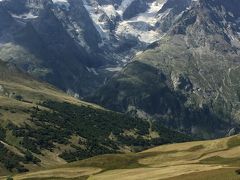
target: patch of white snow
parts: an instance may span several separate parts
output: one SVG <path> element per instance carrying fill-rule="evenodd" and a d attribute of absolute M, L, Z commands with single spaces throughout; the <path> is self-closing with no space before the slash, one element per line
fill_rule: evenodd
<path fill-rule="evenodd" d="M 102 9 L 111 20 L 112 17 L 116 17 L 118 15 L 113 5 L 104 5 L 103 4 Z"/>
<path fill-rule="evenodd" d="M 68 3 L 68 0 L 52 0 L 53 3 Z"/>
<path fill-rule="evenodd" d="M 34 19 L 39 17 L 35 15 L 33 15 L 30 11 L 29 13 L 19 14 L 21 15 L 12 14 L 11 13 L 12 17 L 20 19 Z"/>
<path fill-rule="evenodd" d="M 122 70 L 122 67 L 112 67 L 110 68 L 106 68 L 107 71 L 114 72 L 118 72 Z"/>
<path fill-rule="evenodd" d="M 157 14 L 161 8 L 162 8 L 165 3 L 165 1 L 164 1 L 160 3 L 159 2 L 155 2 L 149 3 L 149 8 L 146 12 L 142 13 L 135 17 L 131 18 L 131 19 L 126 21 L 122 21 L 118 26 L 116 32 L 117 35 L 121 37 L 121 36 L 128 37 L 129 35 L 137 37 L 140 41 L 147 43 L 151 43 L 161 38 L 161 36 L 158 31 L 153 30 L 154 25 L 157 23 L 159 16 L 157 19 Z"/>

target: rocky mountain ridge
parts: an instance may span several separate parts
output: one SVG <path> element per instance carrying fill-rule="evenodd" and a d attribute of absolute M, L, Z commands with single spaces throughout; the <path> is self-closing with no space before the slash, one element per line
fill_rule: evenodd
<path fill-rule="evenodd" d="M 142 111 L 148 114 L 154 119 L 170 127 L 181 129 L 190 133 L 199 134 L 207 138 L 219 136 L 224 136 L 232 128 L 238 129 L 239 119 L 239 90 L 240 86 L 239 82 L 239 44 L 240 40 L 239 33 L 239 14 L 238 9 L 240 5 L 239 1 L 231 1 L 231 3 L 219 0 L 200 0 L 193 3 L 170 28 L 162 39 L 150 45 L 147 50 L 135 57 L 133 62 L 129 64 L 118 74 L 111 79 L 107 85 L 100 90 L 96 96 L 97 101 L 110 108 L 121 111 Z"/>

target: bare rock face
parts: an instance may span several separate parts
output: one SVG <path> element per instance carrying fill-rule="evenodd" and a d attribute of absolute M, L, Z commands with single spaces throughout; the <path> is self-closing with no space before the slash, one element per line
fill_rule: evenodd
<path fill-rule="evenodd" d="M 233 128 L 230 130 L 229 131 L 227 135 L 228 137 L 232 136 L 236 134 L 236 130 L 237 129 Z"/>
<path fill-rule="evenodd" d="M 188 77 L 182 74 L 173 74 L 172 73 L 171 78 L 173 85 L 174 89 L 177 90 L 189 91 L 192 90 L 193 86 L 191 82 Z"/>
<path fill-rule="evenodd" d="M 0 93 L 3 94 L 5 90 L 3 85 L 0 85 Z"/>
<path fill-rule="evenodd" d="M 134 0 L 125 10 L 123 13 L 123 19 L 130 19 L 141 13 L 143 13 L 147 11 L 149 7 L 147 2 L 143 0 Z"/>

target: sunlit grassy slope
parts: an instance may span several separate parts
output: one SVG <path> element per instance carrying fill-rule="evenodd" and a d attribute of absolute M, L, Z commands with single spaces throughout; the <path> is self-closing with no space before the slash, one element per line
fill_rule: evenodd
<path fill-rule="evenodd" d="M 240 166 L 240 158 L 239 154 L 240 150 L 240 135 L 227 138 L 208 141 L 200 141 L 194 142 L 165 145 L 154 148 L 138 153 L 120 154 L 96 156 L 92 158 L 50 169 L 33 172 L 14 176 L 14 179 L 18 180 L 23 179 L 74 179 L 107 180 L 132 180 L 139 179 L 146 180 L 144 179 L 155 180 L 161 179 L 176 180 L 235 180 L 240 179 L 240 175 L 235 172 Z"/>

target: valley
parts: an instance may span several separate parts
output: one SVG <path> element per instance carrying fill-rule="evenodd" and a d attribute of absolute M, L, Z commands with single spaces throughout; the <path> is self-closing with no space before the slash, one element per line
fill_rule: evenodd
<path fill-rule="evenodd" d="M 135 180 L 140 179 L 159 180 L 233 180 L 240 179 L 240 55 L 240 0 L 61 0 L 0 0 L 0 180 L 41 180 L 45 179 L 94 180 Z"/>

